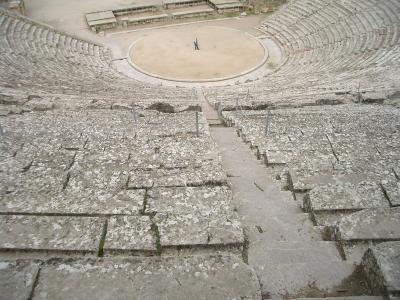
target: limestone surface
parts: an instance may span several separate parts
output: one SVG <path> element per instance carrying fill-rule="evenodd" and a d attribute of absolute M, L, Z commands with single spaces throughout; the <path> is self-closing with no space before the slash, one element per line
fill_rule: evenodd
<path fill-rule="evenodd" d="M 22 260 L 12 261 L 0 260 L 0 291 L 1 289 L 0 298 L 1 300 L 18 299 L 28 299 L 31 295 L 38 272 L 40 264 L 40 261 L 34 261 Z"/>
<path fill-rule="evenodd" d="M 385 242 L 372 247 L 366 252 L 363 258 L 362 264 L 365 270 L 372 288 L 377 293 L 383 293 L 394 297 L 400 293 L 400 242 L 396 241 L 397 242 Z"/>
<path fill-rule="evenodd" d="M 71 251 L 96 252 L 99 246 L 104 220 L 100 218 L 91 218 L 56 216 L 52 217 L 46 216 L 31 216 L 9 215 L 2 215 L 0 218 L 0 248 L 4 250 L 24 250 Z"/>
<path fill-rule="evenodd" d="M 108 222 L 108 227 L 104 247 L 105 252 L 116 250 L 126 250 L 134 252 L 147 251 L 154 252 L 156 249 L 155 233 L 152 231 L 150 218 L 147 216 L 119 216 L 115 217 L 111 217 Z"/>
<path fill-rule="evenodd" d="M 349 215 L 342 218 L 338 225 L 337 237 L 339 240 L 350 241 L 358 241 L 362 240 L 371 241 L 375 240 L 379 241 L 390 240 L 396 240 L 400 238 L 400 208 L 380 208 L 378 209 L 366 209 Z"/>
<path fill-rule="evenodd" d="M 348 183 L 346 184 L 340 184 L 332 185 L 334 184 L 323 185 L 316 187 L 309 192 L 307 197 L 305 197 L 304 206 L 308 211 L 326 211 L 357 210 L 369 208 L 390 207 L 379 185 L 367 182 L 363 182 L 356 185 Z"/>
<path fill-rule="evenodd" d="M 41 275 L 33 299 L 107 299 L 114 298 L 117 294 L 119 299 L 156 299 L 161 297 L 167 299 L 261 299 L 258 282 L 255 275 L 250 268 L 234 256 L 214 256 L 171 257 L 153 258 L 134 258 L 116 259 L 64 261 L 57 262 L 44 266 L 41 271 Z"/>

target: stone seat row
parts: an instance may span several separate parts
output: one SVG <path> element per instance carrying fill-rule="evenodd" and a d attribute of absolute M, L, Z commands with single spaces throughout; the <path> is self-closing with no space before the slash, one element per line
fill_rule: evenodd
<path fill-rule="evenodd" d="M 238 127 L 243 138 L 252 145 L 258 149 L 258 153 L 264 157 L 267 166 L 286 165 L 288 177 L 285 186 L 295 192 L 308 192 L 303 207 L 306 211 L 311 213 L 318 224 L 323 226 L 334 220 L 327 217 L 327 212 L 335 213 L 339 211 L 350 212 L 364 208 L 379 207 L 394 207 L 399 205 L 398 154 L 396 150 L 399 146 L 395 127 L 387 125 L 387 121 L 398 117 L 398 112 L 387 108 L 380 108 L 364 106 L 342 105 L 334 108 L 314 108 L 305 112 L 301 110 L 273 111 L 270 121 L 268 134 L 265 136 L 266 114 L 262 111 L 258 112 L 228 113 L 223 113 L 229 122 L 233 122 Z M 322 218 L 317 219 L 320 213 Z"/>
<path fill-rule="evenodd" d="M 253 83 L 244 84 L 243 87 L 250 90 L 254 99 L 263 99 L 270 89 L 286 86 L 288 90 L 298 85 L 302 85 L 307 88 L 316 89 L 316 85 L 327 86 L 332 90 L 341 89 L 342 82 L 347 81 L 349 88 L 359 85 L 363 88 L 370 88 L 383 91 L 392 88 L 398 81 L 398 77 L 386 75 L 390 69 L 395 74 L 399 64 L 399 17 L 394 13 L 398 8 L 399 4 L 395 1 L 381 2 L 371 1 L 365 2 L 360 6 L 359 2 L 353 1 L 338 2 L 334 1 L 323 2 L 319 1 L 311 5 L 306 1 L 298 0 L 285 5 L 277 12 L 265 20 L 260 29 L 273 38 L 282 48 L 286 57 L 274 73 Z M 221 96 L 222 102 L 231 103 L 241 93 L 222 88 L 218 93 L 222 95 L 227 94 L 225 98 Z M 216 99 L 210 97 L 209 101 L 217 103 Z M 214 94 L 211 87 L 207 93 Z M 227 95 L 233 95 L 233 100 Z M 278 97 L 274 101 L 279 102 Z"/>
<path fill-rule="evenodd" d="M 244 243 L 241 223 L 231 204 L 232 193 L 227 185 L 226 173 L 222 170 L 216 145 L 210 136 L 204 117 L 200 112 L 200 126 L 197 134 L 195 112 L 165 113 L 138 109 L 134 111 L 109 109 L 26 111 L 18 115 L 8 115 L 0 118 L 2 133 L 0 148 L 1 237 L 0 254 L 5 252 L 15 256 L 44 255 L 48 258 L 74 254 L 97 256 L 100 252 L 111 256 L 117 253 L 151 255 L 177 248 L 223 248 L 230 251 L 239 251 Z"/>
<path fill-rule="evenodd" d="M 83 92 L 104 96 L 104 95 L 117 96 L 123 99 L 143 100 L 147 98 L 186 99 L 190 98 L 191 90 L 182 89 L 147 86 L 139 82 L 125 77 L 110 67 L 111 53 L 107 48 L 69 35 L 33 21 L 24 17 L 11 15 L 1 8 L 0 13 L 0 47 L 1 57 L 0 61 L 3 85 L 12 86 L 31 91 L 36 90 L 50 94 L 66 93 L 79 95 Z M 49 84 L 57 81 L 57 84 Z"/>
<path fill-rule="evenodd" d="M 396 120 L 400 118 L 399 110 L 391 107 L 364 105 L 339 105 L 335 106 L 310 107 L 297 109 L 282 109 L 272 110 L 269 114 L 264 110 L 257 111 L 221 112 L 228 125 L 236 126 L 240 135 L 255 151 L 282 183 L 282 188 L 291 190 L 295 199 L 316 225 L 326 229 L 326 240 L 336 240 L 341 253 L 346 260 L 365 266 L 370 271 L 385 259 L 385 268 L 391 272 L 377 278 L 373 272 L 369 279 L 377 294 L 396 295 L 399 291 L 399 284 L 389 285 L 385 280 L 393 283 L 392 278 L 398 278 L 398 252 L 400 240 L 400 167 L 398 150 L 400 146 Z M 374 248 L 385 251 L 385 257 L 380 258 L 375 256 L 382 254 L 374 253 Z"/>

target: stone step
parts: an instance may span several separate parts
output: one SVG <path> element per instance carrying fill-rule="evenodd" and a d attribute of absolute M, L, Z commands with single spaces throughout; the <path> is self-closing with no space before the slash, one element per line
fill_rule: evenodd
<path fill-rule="evenodd" d="M 301 242 L 303 241 L 290 242 L 272 241 L 260 239 L 255 241 L 250 240 L 248 251 L 248 261 L 250 265 L 267 268 L 270 264 L 287 263 L 298 263 L 315 262 L 319 261 L 323 265 L 326 261 L 332 262 L 341 262 L 342 259 L 338 250 L 334 242 L 321 241 L 311 242 Z"/>
<path fill-rule="evenodd" d="M 253 271 L 236 256 L 223 256 L 219 255 L 204 256 L 159 257 L 138 257 L 107 259 L 63 259 L 44 262 L 40 268 L 40 276 L 36 275 L 38 266 L 36 262 L 29 263 L 19 266 L 14 262 L 0 261 L 0 280 L 0 289 L 5 299 L 27 298 L 36 300 L 41 299 L 112 299 L 117 295 L 118 299 L 254 299 L 261 300 L 260 287 L 256 276 Z M 33 297 L 29 297 L 31 286 L 34 286 Z"/>
<path fill-rule="evenodd" d="M 260 213 L 259 218 L 250 220 L 248 223 L 253 224 L 248 233 L 250 240 L 258 240 L 260 239 L 272 241 L 321 241 L 322 239 L 320 228 L 313 225 L 309 218 L 308 214 L 285 214 L 266 216 Z M 242 222 L 246 224 L 246 221 Z"/>
<path fill-rule="evenodd" d="M 248 216 L 250 220 L 255 220 L 259 218 L 263 219 L 266 216 L 284 214 L 301 214 L 304 212 L 294 200 L 290 192 L 272 191 L 265 190 L 257 181 L 248 183 L 246 188 L 243 183 L 239 183 L 243 179 L 236 177 L 229 177 L 233 175 L 228 175 L 228 179 L 231 184 L 233 192 L 233 202 L 238 208 L 242 215 Z M 237 189 L 237 184 L 241 184 L 241 188 Z"/>
<path fill-rule="evenodd" d="M 336 239 L 346 242 L 353 241 L 353 242 L 360 241 L 377 241 L 400 240 L 400 207 L 392 207 L 394 208 L 367 209 L 351 214 L 342 218 L 335 232 Z"/>
<path fill-rule="evenodd" d="M 29 299 L 37 277 L 39 271 L 40 261 L 16 260 L 14 261 L 0 261 L 0 288 L 1 292 L 0 299 Z"/>
<path fill-rule="evenodd" d="M 266 266 L 253 266 L 256 272 L 260 281 L 262 294 L 265 297 L 283 297 L 287 298 L 299 296 L 300 295 L 306 297 L 310 296 L 321 297 L 328 295 L 334 295 L 339 292 L 343 295 L 361 295 L 367 293 L 366 286 L 366 281 L 361 272 L 357 271 L 356 266 L 345 262 L 315 261 L 317 262 L 297 263 L 273 264 Z"/>
<path fill-rule="evenodd" d="M 363 258 L 362 264 L 365 270 L 367 278 L 374 293 L 384 294 L 395 297 L 400 296 L 400 242 L 386 242 L 372 247 L 366 252 Z"/>
<path fill-rule="evenodd" d="M 84 218 L 80 217 L 58 216 L 33 216 L 11 215 L 2 215 L 0 218 L 0 250 L 7 251 L 65 251 L 97 253 L 103 228 L 104 218 L 91 217 Z"/>

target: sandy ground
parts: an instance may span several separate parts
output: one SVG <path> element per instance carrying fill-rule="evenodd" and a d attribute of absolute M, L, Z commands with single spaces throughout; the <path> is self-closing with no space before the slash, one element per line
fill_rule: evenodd
<path fill-rule="evenodd" d="M 139 39 L 145 37 L 139 46 L 134 49 L 139 60 L 135 58 L 135 62 L 142 68 L 164 76 L 204 78 L 229 76 L 235 73 L 239 73 L 257 64 L 263 57 L 263 50 L 254 39 L 244 35 L 245 32 L 255 36 L 262 34 L 254 28 L 264 19 L 266 15 L 260 15 L 209 20 L 187 19 L 180 24 L 174 24 L 156 23 L 130 27 L 111 32 L 106 32 L 105 36 L 101 36 L 89 30 L 85 18 L 85 13 L 110 9 L 117 7 L 143 3 L 150 4 L 160 4 L 162 0 L 25 0 L 28 17 L 50 25 L 56 28 L 94 42 L 102 44 L 111 48 L 114 59 L 127 58 L 130 44 Z M 195 34 L 200 41 L 202 50 L 197 53 L 193 53 L 193 39 Z M 215 26 L 239 30 L 240 32 L 212 29 Z M 163 42 L 159 44 L 160 34 Z"/>
<path fill-rule="evenodd" d="M 125 56 L 129 46 L 141 30 L 157 30 L 161 26 L 166 24 L 160 23 L 150 24 L 126 28 L 112 34 L 107 33 L 104 37 L 90 31 L 86 23 L 85 14 L 89 12 L 111 9 L 117 7 L 135 4 L 161 4 L 162 0 L 60 0 L 25 0 L 27 11 L 27 16 L 31 18 L 50 25 L 56 28 L 81 37 L 87 39 L 104 44 L 112 48 L 115 52 L 115 57 Z M 264 15 L 257 15 L 244 18 L 218 19 L 207 22 L 207 24 L 234 28 L 255 33 L 253 27 L 258 25 L 265 17 Z M 192 19 L 183 20 L 184 23 L 196 21 Z"/>
<path fill-rule="evenodd" d="M 239 74 L 256 66 L 261 62 L 264 56 L 264 49 L 257 40 L 241 31 L 234 29 L 223 27 L 197 24 L 183 27 L 168 28 L 143 34 L 133 45 L 131 53 L 131 58 L 135 65 L 148 72 L 163 77 L 178 79 L 194 80 L 199 79 L 221 78 Z M 201 51 L 194 51 L 194 41 L 197 37 Z"/>

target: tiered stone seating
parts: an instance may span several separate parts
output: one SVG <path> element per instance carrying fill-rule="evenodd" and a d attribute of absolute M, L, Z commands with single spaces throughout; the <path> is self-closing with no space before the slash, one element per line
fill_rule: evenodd
<path fill-rule="evenodd" d="M 171 290 L 169 298 L 184 298 L 207 292 L 214 298 L 239 297 L 261 299 L 259 284 L 252 270 L 236 257 L 242 250 L 244 239 L 241 223 L 231 204 L 232 195 L 214 143 L 191 90 L 148 86 L 120 75 L 109 66 L 110 54 L 104 47 L 78 39 L 21 17 L 16 17 L 0 9 L 0 81 L 0 198 L 0 241 L 0 298 L 9 299 L 71 298 L 94 297 L 94 289 L 102 297 L 121 283 L 117 297 L 125 297 L 153 298 L 161 295 L 160 291 L 177 283 L 180 288 Z M 70 272 L 71 268 L 86 267 L 91 263 L 93 274 Z M 60 279 L 70 291 L 52 290 Z M 121 258 L 140 254 L 140 259 Z M 196 126 L 196 113 L 201 117 Z M 142 289 L 144 280 L 148 289 Z M 70 258 L 60 262 L 61 257 Z M 174 255 L 165 258 L 160 255 Z M 74 282 L 83 288 L 79 290 Z"/>
<path fill-rule="evenodd" d="M 165 101 L 169 99 L 187 104 L 191 103 L 191 91 L 186 89 L 172 88 L 160 88 L 153 86 L 146 86 L 137 81 L 124 77 L 110 67 L 111 54 L 107 48 L 63 33 L 23 17 L 12 15 L 0 8 L 0 70 L 1 87 L 10 87 L 33 94 L 66 94 L 83 96 L 88 95 L 93 98 L 97 96 L 107 98 L 109 103 L 115 99 L 129 99 L 129 103 L 139 100 L 143 102 L 150 100 L 151 104 L 161 100 Z"/>
<path fill-rule="evenodd" d="M 173 269 L 185 265 L 185 274 L 193 271 L 193 279 L 199 284 L 197 272 L 205 277 L 204 285 L 213 285 L 207 280 L 218 280 L 218 287 L 224 287 L 219 297 L 243 296 L 253 298 L 260 298 L 258 283 L 251 270 L 230 253 L 241 254 L 244 238 L 239 218 L 231 203 L 232 194 L 221 166 L 217 149 L 209 133 L 206 121 L 201 113 L 190 111 L 175 113 L 162 113 L 154 110 L 98 109 L 67 107 L 63 109 L 51 106 L 38 111 L 40 98 L 28 110 L 27 102 L 20 113 L 1 117 L 0 169 L 0 221 L 1 225 L 0 236 L 0 285 L 3 295 L 11 298 L 35 292 L 36 298 L 52 294 L 55 280 L 71 281 L 66 286 L 73 289 L 73 280 L 93 280 L 76 277 L 77 273 L 61 272 L 65 265 L 92 264 L 97 288 L 107 288 L 100 283 L 104 268 L 111 263 L 113 277 L 143 267 L 143 274 L 126 280 L 130 282 L 154 272 L 176 272 L 164 268 L 170 263 Z M 101 261 L 95 257 L 102 256 L 119 256 L 142 255 L 141 259 L 121 261 L 121 268 L 113 269 L 120 260 L 111 258 Z M 180 285 L 188 288 L 172 292 L 171 297 L 180 297 L 194 291 L 188 276 Z M 144 291 L 143 287 L 128 285 L 127 293 L 142 293 L 143 297 L 154 297 L 153 290 Z M 17 258 L 35 258 L 40 259 L 59 258 L 65 256 L 78 258 L 64 261 L 56 260 L 50 264 L 31 260 L 13 260 Z M 170 280 L 160 281 L 152 275 L 148 287 L 171 285 Z M 21 287 L 20 279 L 27 276 L 38 283 Z M 175 258 L 146 259 L 142 256 L 174 254 Z M 186 251 L 187 256 L 201 251 L 201 256 L 177 257 L 176 251 Z M 56 298 L 71 297 L 70 291 L 62 296 L 58 290 Z M 196 113 L 200 115 L 199 132 L 196 127 Z M 212 256 L 217 250 L 224 252 L 222 256 Z M 210 264 L 210 273 L 205 269 L 196 269 Z M 80 299 L 86 292 L 75 290 Z M 242 287 L 237 286 L 236 280 L 244 281 Z M 114 285 L 106 275 L 108 284 Z M 217 295 L 210 289 L 211 296 Z"/>
<path fill-rule="evenodd" d="M 215 144 L 191 90 L 150 86 L 122 76 L 110 67 L 111 54 L 106 48 L 0 10 L 0 289 L 5 299 L 22 298 L 33 299 L 110 298 L 118 292 L 119 297 L 157 298 L 163 291 L 166 298 L 234 298 L 261 299 L 259 284 L 255 275 L 236 255 L 250 255 L 249 263 L 261 268 L 268 265 L 261 254 L 265 249 L 246 249 L 246 242 L 239 217 L 231 202 L 232 196 Z M 286 57 L 275 73 L 258 81 L 232 87 L 207 89 L 207 100 L 225 109 L 222 114 L 227 124 L 237 126 L 239 133 L 287 190 L 288 197 L 292 194 L 303 210 L 300 217 L 269 218 L 270 223 L 292 224 L 278 232 L 267 232 L 263 235 L 282 242 L 287 236 L 316 238 L 330 253 L 335 243 L 342 252 L 333 254 L 327 265 L 342 278 L 353 277 L 354 263 L 362 263 L 374 292 L 391 297 L 398 297 L 399 190 L 400 178 L 398 125 L 400 114 L 395 106 L 356 104 L 352 102 L 388 102 L 398 89 L 399 54 L 399 3 L 395 0 L 382 1 L 368 0 L 321 1 L 298 0 L 290 2 L 264 22 L 261 29 L 278 43 Z M 308 282 L 309 269 L 317 267 L 318 259 L 315 263 L 277 264 L 260 281 L 272 283 L 282 296 L 286 283 L 300 274 L 302 282 Z M 291 231 L 297 224 L 308 221 L 308 214 L 318 228 L 309 232 Z M 281 260 L 281 243 L 270 243 L 269 258 Z M 286 244 L 284 251 L 295 252 L 302 243 Z M 320 240 L 320 228 L 324 228 L 328 245 Z M 322 281 L 328 282 L 331 276 L 325 272 Z M 298 255 L 305 256 L 309 248 L 303 248 Z M 196 126 L 196 112 L 200 117 L 200 127 Z"/>
<path fill-rule="evenodd" d="M 48 218 L 55 218 L 60 225 L 59 229 L 63 232 L 70 217 L 74 227 L 93 228 L 90 232 L 90 251 L 96 252 L 105 216 L 116 216 L 117 220 L 109 219 L 117 232 L 123 224 L 142 224 L 146 245 L 144 249 L 140 243 L 124 250 L 156 250 L 156 245 L 150 231 L 151 223 L 149 216 L 167 214 L 168 219 L 159 218 L 161 242 L 175 230 L 162 227 L 170 223 L 182 229 L 193 228 L 199 231 L 195 238 L 205 235 L 205 239 L 192 243 L 179 240 L 183 235 L 168 242 L 186 246 L 216 243 L 241 245 L 243 241 L 241 227 L 230 206 L 231 192 L 226 186 L 226 176 L 221 168 L 217 151 L 206 127 L 202 126 L 199 137 L 196 133 L 195 112 L 168 114 L 151 111 L 140 111 L 135 124 L 131 111 L 121 110 L 54 111 L 47 112 L 34 112 L 10 116 L 2 120 L 2 193 L 1 210 L 5 216 L 2 222 L 15 229 L 12 224 L 23 223 L 20 236 L 33 234 L 28 230 L 35 230 L 33 224 L 41 224 L 43 230 L 52 225 Z M 50 250 L 84 250 L 88 248 L 63 249 L 63 242 L 67 237 L 52 240 L 55 246 L 38 242 L 33 246 L 23 238 L 20 245 L 14 240 L 14 230 L 2 236 L 2 249 Z M 95 217 L 89 225 L 76 216 Z M 175 222 L 171 221 L 170 207 L 174 207 Z M 207 238 L 207 230 L 214 231 L 211 238 Z M 18 218 L 13 214 L 34 215 Z M 188 226 L 188 220 L 197 220 L 192 226 Z M 140 231 L 131 234 L 141 236 Z M 113 250 L 122 250 L 114 245 Z M 127 217 L 120 220 L 120 214 Z M 182 212 L 178 207 L 182 202 Z M 215 214 L 215 223 L 211 218 Z"/>
<path fill-rule="evenodd" d="M 334 93 L 344 90 L 351 93 L 370 91 L 382 92 L 398 88 L 399 77 L 391 75 L 399 72 L 400 65 L 399 60 L 400 51 L 399 32 L 400 22 L 399 15 L 392 12 L 398 11 L 399 3 L 395 1 L 378 2 L 371 0 L 360 2 L 355 0 L 337 1 L 316 1 L 299 0 L 290 2 L 264 21 L 260 28 L 268 36 L 274 39 L 282 48 L 286 57 L 278 69 L 273 73 L 252 83 L 241 85 L 239 89 L 223 88 L 210 88 L 206 96 L 210 102 L 215 104 L 221 102 L 224 107 L 231 109 L 238 97 L 242 105 L 256 107 L 269 102 L 286 102 L 288 98 L 293 98 L 290 102 L 297 103 L 296 95 L 300 88 L 302 96 L 317 95 L 323 99 L 326 90 L 330 90 Z M 240 89 L 249 89 L 251 97 L 246 99 L 241 93 Z M 277 88 L 280 92 L 282 87 L 285 87 L 285 95 L 279 95 L 273 93 Z M 304 100 L 308 103 L 315 103 L 314 97 L 309 100 Z"/>
<path fill-rule="evenodd" d="M 384 295 L 390 299 L 398 299 L 400 292 L 400 242 L 385 242 L 373 247 L 366 252 L 363 258 L 363 265 L 367 272 L 370 285 L 372 286 L 374 293 Z"/>
<path fill-rule="evenodd" d="M 378 105 L 353 105 L 319 106 L 296 109 L 281 109 L 271 110 L 269 114 L 264 110 L 256 111 L 247 110 L 227 112 L 223 110 L 222 114 L 227 124 L 236 126 L 240 135 L 253 148 L 260 159 L 264 159 L 266 166 L 275 171 L 282 182 L 282 188 L 291 190 L 294 196 L 300 203 L 305 212 L 308 212 L 316 225 L 325 227 L 331 239 L 336 240 L 342 248 L 343 254 L 348 260 L 360 263 L 363 255 L 371 243 L 377 243 L 390 240 L 400 240 L 398 235 L 399 177 L 398 131 L 395 126 L 400 120 L 400 111 L 390 106 Z"/>

